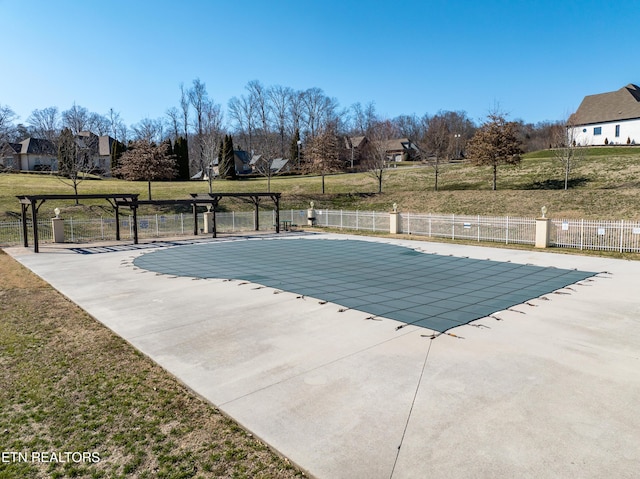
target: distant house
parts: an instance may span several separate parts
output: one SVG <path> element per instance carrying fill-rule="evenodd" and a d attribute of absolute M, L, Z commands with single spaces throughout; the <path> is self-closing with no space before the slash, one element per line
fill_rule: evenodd
<path fill-rule="evenodd" d="M 243 150 L 234 150 L 234 161 L 236 174 L 241 175 L 247 175 L 253 172 L 251 163 L 252 159 L 250 158 L 249 153 Z M 210 167 L 199 171 L 190 177 L 191 180 L 202 180 L 209 181 L 209 172 L 212 179 L 219 176 L 219 162 L 217 158 L 211 162 Z"/>
<path fill-rule="evenodd" d="M 18 143 L 5 143 L 1 150 L 3 155 L 3 163 L 5 167 L 12 169 L 24 171 L 53 171 L 57 170 L 57 151 L 54 144 L 50 141 L 45 139 L 28 138 Z"/>
<path fill-rule="evenodd" d="M 4 169 L 15 170 L 19 170 L 19 154 L 23 146 L 19 143 L 15 143 L 5 142 L 0 144 L 0 170 Z"/>
<path fill-rule="evenodd" d="M 28 138 L 18 143 L 8 143 L 0 144 L 0 166 L 4 166 L 4 168 L 22 171 L 58 171 L 57 149 L 55 144 L 50 140 L 35 138 Z M 86 159 L 85 170 L 106 176 L 111 176 L 111 157 L 116 140 L 106 135 L 98 136 L 90 132 L 80 132 L 75 139 L 78 149 Z"/>
<path fill-rule="evenodd" d="M 386 150 L 389 161 L 396 162 L 401 161 L 414 160 L 418 158 L 420 150 L 416 143 L 408 138 L 400 138 L 387 141 Z"/>
<path fill-rule="evenodd" d="M 580 146 L 592 146 L 610 144 L 637 144 L 640 140 L 640 88 L 632 83 L 616 91 L 586 96 L 575 113 L 570 117 L 571 130 L 567 133 L 570 139 Z"/>
<path fill-rule="evenodd" d="M 234 158 L 236 173 L 239 175 L 244 175 L 252 173 L 251 160 L 252 159 L 249 153 L 243 150 L 234 150 Z"/>
<path fill-rule="evenodd" d="M 350 137 L 348 136 L 344 138 L 345 148 L 345 153 L 343 160 L 351 167 L 358 164 L 362 159 L 367 157 L 368 154 L 369 142 L 366 136 L 358 136 Z"/>
<path fill-rule="evenodd" d="M 283 173 L 290 170 L 290 163 L 289 159 L 280 158 L 276 158 L 269 161 L 269 160 L 264 159 L 262 155 L 254 155 L 250 162 L 253 172 L 259 173 L 263 175 L 267 176 L 267 168 L 268 166 L 271 175 Z"/>

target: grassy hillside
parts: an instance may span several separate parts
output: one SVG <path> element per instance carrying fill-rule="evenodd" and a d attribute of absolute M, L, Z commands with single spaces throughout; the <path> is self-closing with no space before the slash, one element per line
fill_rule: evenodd
<path fill-rule="evenodd" d="M 375 210 L 389 210 L 395 201 L 403 211 L 487 215 L 536 216 L 542 205 L 546 205 L 552 217 L 640 220 L 640 147 L 601 147 L 584 149 L 584 157 L 575 167 L 571 175 L 571 188 L 564 192 L 562 166 L 554 159 L 551 151 L 541 151 L 526 155 L 518 167 L 500 167 L 498 173 L 498 191 L 491 191 L 491 169 L 464 164 L 448 165 L 442 168 L 438 192 L 433 191 L 434 181 L 433 167 L 421 165 L 405 165 L 389 170 L 384 179 L 382 194 L 377 194 L 376 179 L 365 173 L 332 175 L 325 178 L 326 194 L 321 194 L 321 177 L 274 177 L 271 182 L 271 191 L 282 192 L 282 208 L 306 208 L 311 199 L 320 208 Z M 71 194 L 73 190 L 54 177 L 44 175 L 0 174 L 0 220 L 18 217 L 20 209 L 16 194 Z M 142 200 L 147 198 L 147 182 L 129 182 L 118 180 L 85 180 L 80 184 L 79 193 L 139 193 Z M 152 191 L 153 199 L 188 198 L 190 193 L 207 193 L 207 182 L 153 182 Z M 110 214 L 106 201 L 85 202 L 80 208 L 69 202 L 59 204 L 45 203 L 40 211 L 50 211 L 58 205 L 66 216 Z M 253 178 L 236 181 L 214 181 L 213 188 L 215 192 L 230 192 L 267 191 L 266 178 Z M 223 200 L 222 209 L 246 209 L 251 206 L 239 201 Z"/>

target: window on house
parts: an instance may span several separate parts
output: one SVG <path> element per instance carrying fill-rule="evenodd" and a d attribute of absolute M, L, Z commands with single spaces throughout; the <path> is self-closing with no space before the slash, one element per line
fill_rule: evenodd
<path fill-rule="evenodd" d="M 615 128 L 615 137 L 619 137 L 620 135 L 620 125 L 616 125 Z"/>
<path fill-rule="evenodd" d="M 602 128 L 600 127 L 594 127 L 594 131 L 593 134 L 596 135 L 601 135 L 602 131 L 601 133 Z"/>

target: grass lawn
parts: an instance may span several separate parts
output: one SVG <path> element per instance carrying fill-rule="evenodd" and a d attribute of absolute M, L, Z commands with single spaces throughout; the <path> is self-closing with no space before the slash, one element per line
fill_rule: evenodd
<path fill-rule="evenodd" d="M 550 216 L 557 218 L 613 219 L 640 220 L 640 147 L 602 147 L 584 149 L 584 158 L 576 164 L 571 174 L 571 189 L 563 191 L 563 169 L 548 150 L 525 155 L 520 166 L 504 166 L 498 168 L 498 191 L 491 191 L 492 169 L 468 164 L 445 165 L 441 169 L 438 192 L 433 191 L 434 183 L 433 168 L 426 166 L 393 168 L 384 173 L 383 193 L 377 194 L 377 181 L 367 173 L 327 175 L 325 179 L 325 194 L 321 193 L 322 181 L 320 176 L 281 176 L 271 178 L 271 191 L 282 193 L 281 208 L 305 209 L 312 199 L 318 208 L 387 211 L 396 202 L 402 211 L 505 216 L 538 216 L 541 206 L 546 205 Z M 18 217 L 20 208 L 15 196 L 21 194 L 73 194 L 71 187 L 49 175 L 0 174 L 0 221 Z M 147 199 L 147 183 L 109 180 L 86 180 L 80 183 L 79 193 L 139 193 L 141 199 Z M 208 183 L 200 181 L 179 182 L 153 182 L 152 193 L 154 199 L 188 198 L 190 193 L 208 193 Z M 57 204 L 46 202 L 40 212 L 60 207 L 65 217 L 113 215 L 106 201 L 95 201 L 76 206 L 69 202 Z M 215 180 L 212 189 L 217 192 L 267 192 L 267 181 L 264 177 L 235 181 Z M 220 205 L 223 210 L 250 209 L 245 202 L 224 199 Z"/>
<path fill-rule="evenodd" d="M 278 478 L 300 477 L 304 475 L 261 442 L 182 385 L 176 379 L 66 299 L 6 254 L 0 251 L 0 364 L 2 368 L 0 386 L 0 432 L 3 452 L 27 453 L 53 452 L 64 458 L 64 452 L 87 452 L 100 462 L 38 462 L 0 461 L 0 478 L 64 478 L 69 477 L 106 478 Z"/>

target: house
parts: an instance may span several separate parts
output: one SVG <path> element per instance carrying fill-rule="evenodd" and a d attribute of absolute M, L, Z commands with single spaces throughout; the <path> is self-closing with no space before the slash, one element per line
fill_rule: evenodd
<path fill-rule="evenodd" d="M 234 150 L 234 158 L 236 173 L 239 175 L 244 175 L 252 173 L 251 160 L 252 159 L 249 153 L 243 150 Z"/>
<path fill-rule="evenodd" d="M 290 170 L 290 163 L 289 159 L 279 158 L 272 159 L 270 160 L 264 159 L 262 155 L 254 155 L 250 163 L 254 172 L 266 176 L 271 175 L 275 175 L 286 172 Z M 270 171 L 266 171 L 268 167 Z"/>
<path fill-rule="evenodd" d="M 45 139 L 28 138 L 16 144 L 5 144 L 3 149 L 4 161 L 4 165 L 9 168 L 24 171 L 53 171 L 57 170 L 57 150 L 53 142 Z M 12 160 L 8 157 L 12 149 L 14 151 Z"/>
<path fill-rule="evenodd" d="M 19 169 L 19 154 L 21 150 L 22 146 L 20 143 L 15 143 L 5 142 L 0 144 L 0 170 L 8 169 L 9 170 L 15 170 Z"/>
<path fill-rule="evenodd" d="M 23 171 L 58 171 L 57 146 L 51 141 L 46 139 L 28 138 L 18 143 L 5 143 L 0 145 L 0 167 Z M 106 135 L 98 136 L 90 132 L 80 132 L 75 139 L 79 154 L 83 155 L 86 160 L 85 170 L 106 176 L 111 176 L 111 155 L 117 141 Z"/>
<path fill-rule="evenodd" d="M 346 153 L 342 159 L 352 168 L 359 163 L 362 159 L 367 157 L 368 153 L 369 143 L 367 136 L 357 136 L 351 137 L 347 136 L 344 139 Z"/>
<path fill-rule="evenodd" d="M 234 150 L 234 161 L 236 173 L 238 175 L 246 175 L 252 173 L 252 168 L 251 159 L 248 152 L 241 150 Z M 191 180 L 202 180 L 209 181 L 209 174 L 211 174 L 211 179 L 219 177 L 219 161 L 216 157 L 210 164 L 210 165 L 203 170 L 198 171 L 198 172 L 190 177 Z"/>
<path fill-rule="evenodd" d="M 638 144 L 640 140 L 640 88 L 632 83 L 616 91 L 586 96 L 575 113 L 571 116 L 569 121 L 571 126 L 568 131 L 568 140 L 579 146 L 614 145 Z"/>
<path fill-rule="evenodd" d="M 409 161 L 417 159 L 420 151 L 418 145 L 408 138 L 391 139 L 387 141 L 386 150 L 389 161 Z"/>

